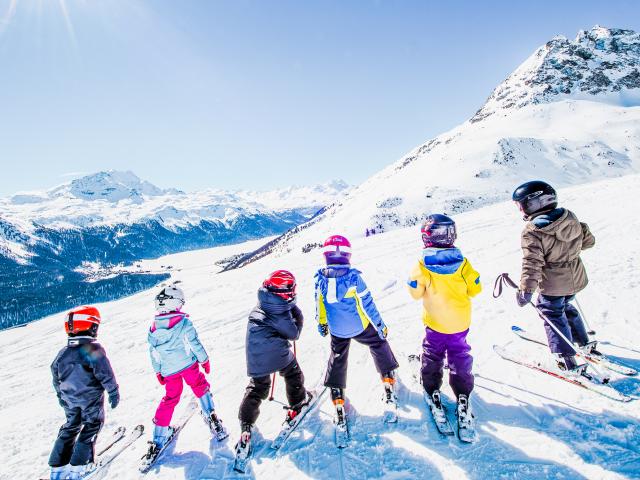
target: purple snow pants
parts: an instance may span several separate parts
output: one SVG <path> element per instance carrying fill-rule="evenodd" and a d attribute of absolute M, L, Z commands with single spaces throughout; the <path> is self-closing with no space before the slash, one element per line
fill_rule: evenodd
<path fill-rule="evenodd" d="M 440 389 L 442 384 L 444 361 L 446 355 L 449 368 L 449 383 L 456 397 L 461 394 L 469 396 L 474 386 L 474 377 L 472 373 L 473 358 L 470 354 L 471 347 L 465 342 L 469 330 L 453 334 L 446 334 L 437 332 L 427 327 L 425 337 L 423 341 L 422 365 L 421 372 L 423 386 L 428 394 L 432 394 L 434 390 Z"/>

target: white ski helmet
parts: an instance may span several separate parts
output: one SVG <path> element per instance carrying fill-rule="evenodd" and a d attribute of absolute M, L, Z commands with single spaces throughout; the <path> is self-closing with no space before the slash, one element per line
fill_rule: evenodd
<path fill-rule="evenodd" d="M 184 305 L 185 301 L 184 292 L 179 287 L 172 285 L 163 288 L 155 298 L 155 306 L 158 313 L 166 313 L 179 310 Z"/>

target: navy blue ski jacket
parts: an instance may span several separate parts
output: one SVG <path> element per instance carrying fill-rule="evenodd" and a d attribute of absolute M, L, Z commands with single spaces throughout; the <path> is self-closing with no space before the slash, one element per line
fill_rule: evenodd
<path fill-rule="evenodd" d="M 249 315 L 246 337 L 246 350 L 247 372 L 250 377 L 261 377 L 282 370 L 294 360 L 290 342 L 298 339 L 302 330 L 304 318 L 301 311 L 293 302 L 289 302 L 261 287 L 258 291 L 258 304 Z"/>

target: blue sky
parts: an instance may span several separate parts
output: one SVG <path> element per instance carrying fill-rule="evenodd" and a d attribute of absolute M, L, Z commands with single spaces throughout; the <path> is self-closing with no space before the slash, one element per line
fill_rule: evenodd
<path fill-rule="evenodd" d="M 573 38 L 579 29 L 600 25 L 640 29 L 640 2 L 632 1 L 370 1 L 341 1 L 71 0 L 0 0 L 0 160 L 3 173 L 0 196 L 23 190 L 47 188 L 65 181 L 73 174 L 108 169 L 129 169 L 159 186 L 192 190 L 210 187 L 263 189 L 342 178 L 355 184 L 362 181 L 419 144 L 465 120 L 480 107 L 493 88 L 539 46 L 558 33 Z"/>

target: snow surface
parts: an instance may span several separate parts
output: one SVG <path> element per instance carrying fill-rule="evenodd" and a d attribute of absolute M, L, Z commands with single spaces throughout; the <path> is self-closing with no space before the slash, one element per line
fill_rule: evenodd
<path fill-rule="evenodd" d="M 400 423 L 389 426 L 382 425 L 381 385 L 366 348 L 352 344 L 347 393 L 355 413 L 351 446 L 340 452 L 333 445 L 330 401 L 326 399 L 276 457 L 260 444 L 248 478 L 282 479 L 317 478 L 376 478 L 395 479 L 580 478 L 601 479 L 640 478 L 640 402 L 621 404 L 500 359 L 493 353 L 492 346 L 514 340 L 509 326 L 518 321 L 531 332 L 543 329 L 534 311 L 516 307 L 512 290 L 496 301 L 490 296 L 494 277 L 504 271 L 519 274 L 521 221 L 518 210 L 508 201 L 454 216 L 459 226 L 459 246 L 482 275 L 485 290 L 474 302 L 474 318 L 469 339 L 475 360 L 476 389 L 472 397 L 480 438 L 475 445 L 462 445 L 454 438 L 442 439 L 427 418 L 419 387 L 412 382 L 405 355 L 418 352 L 422 336 L 421 304 L 410 299 L 403 283 L 422 250 L 415 226 L 354 241 L 354 265 L 362 270 L 390 331 L 389 340 L 400 361 Z M 217 275 L 216 260 L 259 245 L 255 243 L 183 253 L 144 263 L 146 267 L 173 264 L 187 294 L 186 306 L 213 361 L 210 379 L 219 411 L 232 435 L 221 446 L 211 441 L 202 420 L 194 416 L 169 453 L 145 478 L 161 479 L 234 478 L 229 472 L 233 446 L 239 435 L 237 409 L 246 384 L 244 350 L 246 317 L 256 300 L 255 293 L 262 279 L 275 268 L 289 268 L 299 279 L 299 303 L 308 321 L 298 343 L 298 357 L 310 387 L 320 378 L 327 359 L 328 339 L 318 336 L 314 320 L 312 276 L 322 261 L 319 250 L 267 257 L 244 268 Z M 583 254 L 591 282 L 579 299 L 602 342 L 602 350 L 640 368 L 640 337 L 635 309 L 640 294 L 637 267 L 640 263 L 640 217 L 628 214 L 637 203 L 640 176 L 633 175 L 560 190 L 561 203 L 589 224 L 598 240 L 595 248 Z M 49 364 L 66 341 L 60 313 L 17 329 L 0 332 L 3 368 L 0 372 L 0 449 L 3 453 L 0 479 L 33 478 L 46 469 L 48 454 L 63 416 L 50 383 Z M 147 354 L 146 333 L 152 318 L 154 291 L 148 291 L 117 301 L 99 305 L 104 318 L 99 338 L 109 354 L 121 388 L 122 403 L 115 411 L 108 410 L 103 441 L 116 425 L 144 423 L 149 433 L 154 410 L 164 391 L 157 383 Z M 141 441 L 110 466 L 105 478 L 141 478 L 135 466 L 146 445 Z M 284 416 L 280 402 L 265 402 L 258 422 L 259 438 L 273 439 Z M 614 386 L 631 395 L 640 394 L 640 379 L 613 377 Z M 276 400 L 284 399 L 282 379 L 277 379 Z M 192 393 L 185 389 L 182 406 Z M 451 405 L 449 386 L 444 389 Z"/>

